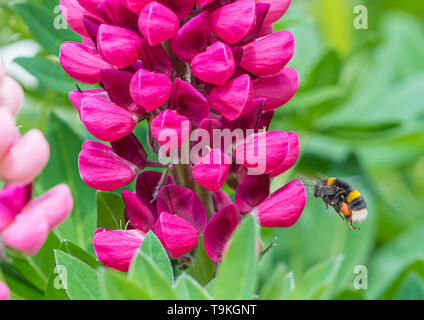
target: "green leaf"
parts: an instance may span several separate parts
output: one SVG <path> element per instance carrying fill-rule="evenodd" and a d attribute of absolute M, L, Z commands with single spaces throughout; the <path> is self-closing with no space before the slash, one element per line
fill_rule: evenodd
<path fill-rule="evenodd" d="M 279 263 L 275 268 L 275 269 L 271 276 L 260 292 L 259 296 L 261 300 L 278 300 L 282 299 L 288 295 L 294 288 L 293 282 L 294 284 L 292 273 L 287 273 L 287 269 L 285 265 Z"/>
<path fill-rule="evenodd" d="M 145 289 L 152 297 L 154 299 L 162 299 L 167 300 L 178 299 L 172 289 L 171 284 L 168 279 L 164 276 L 158 265 L 153 261 L 153 259 L 140 249 L 138 253 L 131 264 L 128 276 L 129 280 L 133 282 L 140 287 Z"/>
<path fill-rule="evenodd" d="M 70 91 L 75 89 L 75 81 L 71 80 L 66 74 L 63 70 L 59 63 L 45 58 L 39 57 L 20 57 L 13 60 L 18 64 L 26 70 L 33 75 L 43 84 L 47 87 L 64 94 L 68 94 Z"/>
<path fill-rule="evenodd" d="M 103 268 L 102 271 L 102 276 L 100 279 L 100 285 L 102 292 L 102 298 L 110 300 L 151 300 L 151 296 L 144 290 L 136 285 L 135 283 L 130 281 L 126 278 L 124 274 L 111 269 Z"/>
<path fill-rule="evenodd" d="M 177 280 L 174 289 L 179 299 L 184 300 L 211 300 L 212 298 L 206 290 L 194 279 L 185 273 L 183 273 Z"/>
<path fill-rule="evenodd" d="M 227 250 L 221 265 L 218 270 L 215 286 L 214 299 L 232 299 L 236 300 L 243 299 L 252 299 L 254 295 L 256 284 L 256 246 L 255 225 L 252 217 L 248 215 L 236 229 Z"/>
<path fill-rule="evenodd" d="M 140 250 L 142 251 L 154 261 L 162 272 L 166 279 L 168 279 L 171 284 L 173 283 L 173 273 L 170 261 L 166 252 L 159 240 L 153 232 L 149 231 L 143 240 Z"/>
<path fill-rule="evenodd" d="M 60 250 L 55 250 L 56 264 L 58 267 L 63 266 L 65 272 L 59 273 L 60 278 L 66 285 L 65 289 L 71 299 L 76 300 L 97 300 L 101 298 L 99 283 L 100 276 L 98 272 L 80 260 Z"/>
<path fill-rule="evenodd" d="M 205 286 L 207 284 L 211 281 L 214 275 L 214 262 L 208 257 L 204 248 L 203 235 L 200 235 L 198 242 L 198 247 L 194 259 L 194 264 L 188 269 L 188 273 L 197 280 L 200 284 Z"/>
<path fill-rule="evenodd" d="M 345 289 L 332 298 L 332 300 L 365 300 L 364 294 L 359 290 Z"/>
<path fill-rule="evenodd" d="M 422 277 L 415 272 L 411 272 L 406 278 L 399 289 L 394 298 L 396 300 L 424 300 L 424 281 Z"/>
<path fill-rule="evenodd" d="M 119 229 L 123 229 L 125 226 L 124 208 L 124 204 L 123 200 L 120 196 L 115 193 L 109 192 L 102 192 L 98 191 L 96 196 L 97 202 L 97 228 Z"/>
<path fill-rule="evenodd" d="M 102 265 L 97 259 L 88 252 L 83 249 L 74 243 L 68 240 L 63 240 L 60 245 L 59 250 L 60 250 L 69 254 L 80 260 L 88 265 L 94 269 L 96 269 Z"/>
<path fill-rule="evenodd" d="M 79 41 L 81 38 L 63 24 L 63 19 L 60 15 L 59 11 L 55 12 L 50 12 L 45 8 L 38 5 L 26 2 L 18 2 L 11 5 L 12 9 L 19 14 L 26 24 L 36 40 L 51 54 L 57 56 L 59 52 L 60 45 L 65 41 Z"/>

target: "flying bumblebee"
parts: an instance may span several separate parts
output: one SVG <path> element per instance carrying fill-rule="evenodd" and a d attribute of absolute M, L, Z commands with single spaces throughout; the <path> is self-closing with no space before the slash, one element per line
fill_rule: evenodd
<path fill-rule="evenodd" d="M 319 181 L 316 181 L 314 185 L 314 196 L 317 198 L 322 198 L 328 209 L 329 204 L 337 212 L 340 217 L 346 221 L 350 228 L 354 230 L 359 230 L 359 228 L 352 225 L 352 223 L 359 223 L 365 220 L 368 214 L 366 202 L 361 194 L 348 183 L 338 178 L 330 178 Z"/>

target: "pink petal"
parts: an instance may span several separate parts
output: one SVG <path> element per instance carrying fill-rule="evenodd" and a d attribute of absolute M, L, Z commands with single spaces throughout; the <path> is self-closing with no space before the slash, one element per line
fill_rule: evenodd
<path fill-rule="evenodd" d="M 129 161 L 135 165 L 140 169 L 143 169 L 145 166 L 145 162 L 147 159 L 147 154 L 144 149 L 141 143 L 133 133 L 131 133 L 126 136 L 122 138 L 111 143 L 114 152 L 119 156 Z"/>
<path fill-rule="evenodd" d="M 246 113 L 236 119 L 232 121 L 223 121 L 225 128 L 229 128 L 231 130 L 241 129 L 245 130 L 249 129 L 254 130 L 263 129 L 259 124 L 261 118 L 265 103 L 265 99 L 253 99 L 251 106 Z"/>
<path fill-rule="evenodd" d="M 198 126 L 202 120 L 208 116 L 209 112 L 209 105 L 207 99 L 189 83 L 176 78 L 173 84 L 172 92 L 169 104 L 170 108 L 175 109 L 179 114 L 184 116 L 189 119 L 193 126 Z"/>
<path fill-rule="evenodd" d="M 251 31 L 256 22 L 256 13 L 254 0 L 238 0 L 222 7 L 214 11 L 211 15 L 211 26 L 213 33 L 227 43 L 234 44 L 238 42 Z"/>
<path fill-rule="evenodd" d="M 249 175 L 245 177 L 239 185 L 236 190 L 235 197 L 235 203 L 240 210 L 241 213 L 248 213 L 255 207 L 268 197 L 270 190 L 270 176 L 267 174 L 263 175 Z"/>
<path fill-rule="evenodd" d="M 241 217 L 236 205 L 230 204 L 219 211 L 212 216 L 207 225 L 204 232 L 204 242 L 205 250 L 210 259 L 214 261 L 220 261 L 222 258 L 224 249 L 226 246 L 232 234 L 237 226 L 241 222 Z"/>
<path fill-rule="evenodd" d="M 88 131 L 100 140 L 109 141 L 115 141 L 122 138 L 131 132 L 135 127 L 136 123 L 131 114 L 124 109 L 114 104 L 95 97 L 85 97 L 82 101 L 81 119 Z"/>
<path fill-rule="evenodd" d="M 14 144 L 2 161 L 0 165 L 0 177 L 5 180 L 10 182 L 25 183 L 31 182 L 41 171 L 47 163 L 50 155 L 50 149 L 47 141 L 42 133 L 38 129 L 33 129 L 29 131 Z"/>
<path fill-rule="evenodd" d="M 147 233 L 148 231 L 153 229 L 156 221 L 156 212 L 152 210 L 148 207 L 133 193 L 127 190 L 121 190 L 122 197 L 125 205 L 125 216 L 128 221 L 130 221 L 131 226 L 143 232 Z"/>
<path fill-rule="evenodd" d="M 289 183 L 272 194 L 257 207 L 257 217 L 260 225 L 264 227 L 289 227 L 295 224 L 299 218 L 306 204 L 306 190 L 301 180 L 294 180 Z"/>
<path fill-rule="evenodd" d="M 275 22 L 281 18 L 285 13 L 289 7 L 291 3 L 291 0 L 255 0 L 256 3 L 268 3 L 270 4 L 270 8 L 264 22 L 266 24 L 270 24 Z"/>
<path fill-rule="evenodd" d="M 267 25 L 263 24 L 259 32 L 258 37 L 263 37 L 272 33 L 273 31 L 273 25 L 271 24 L 265 24 Z"/>
<path fill-rule="evenodd" d="M 168 150 L 172 150 L 182 145 L 189 138 L 191 130 L 191 123 L 186 117 L 177 115 L 174 111 L 170 110 L 164 110 L 153 119 L 151 123 L 151 128 L 152 134 L 155 139 L 159 144 L 168 146 Z"/>
<path fill-rule="evenodd" d="M 59 59 L 60 63 L 65 71 L 75 80 L 88 84 L 94 84 L 101 81 L 100 72 L 103 69 L 109 69 L 113 67 L 103 60 L 98 53 L 94 49 L 87 47 L 82 44 L 73 42 L 66 42 L 61 45 Z"/>
<path fill-rule="evenodd" d="M 101 3 L 104 0 L 77 0 L 80 6 L 93 13 L 96 14 L 97 10 L 96 12 L 97 5 Z"/>
<path fill-rule="evenodd" d="M 2 84 L 0 86 L 0 105 L 2 109 L 4 108 L 9 110 L 9 111 L 13 116 L 17 115 L 19 110 L 23 103 L 24 99 L 24 93 L 22 87 L 15 80 L 10 77 L 6 76 L 3 80 Z"/>
<path fill-rule="evenodd" d="M 140 105 L 149 112 L 153 111 L 165 103 L 168 99 L 170 95 L 172 87 L 172 83 L 170 79 L 165 75 L 161 73 L 152 72 L 142 69 L 136 72 L 131 80 L 130 89 L 131 95 L 134 101 Z"/>
<path fill-rule="evenodd" d="M 201 201 L 195 193 L 189 189 L 176 185 L 169 184 L 161 188 L 157 196 L 157 212 L 166 212 L 180 217 L 187 221 L 196 229 L 199 234 L 202 233 L 205 227 L 207 220 L 206 212 Z"/>
<path fill-rule="evenodd" d="M 194 1 L 192 0 L 166 0 L 165 2 L 166 6 L 172 10 L 176 15 L 180 21 L 185 20 L 192 10 L 194 5 Z"/>
<path fill-rule="evenodd" d="M 150 71 L 154 71 L 162 73 L 168 76 L 168 77 L 172 77 L 173 71 L 172 65 L 169 57 L 162 45 L 150 46 L 144 38 L 138 47 L 139 55 L 142 61 L 143 67 L 144 68 Z"/>
<path fill-rule="evenodd" d="M 204 51 L 208 47 L 211 37 L 211 33 L 209 23 L 209 15 L 207 11 L 203 11 L 202 13 L 191 19 L 180 28 L 170 43 L 170 47 L 177 57 L 185 62 L 191 62 L 196 55 Z"/>
<path fill-rule="evenodd" d="M 134 13 L 139 14 L 142 9 L 143 9 L 145 5 L 152 1 L 153 0 L 124 0 L 124 1 L 129 9 L 134 12 Z"/>
<path fill-rule="evenodd" d="M 22 210 L 27 204 L 31 200 L 32 194 L 32 183 L 28 184 L 12 184 L 6 185 L 1 189 L 0 194 L 0 231 L 4 230 L 7 225 L 9 225 Z"/>
<path fill-rule="evenodd" d="M 135 177 L 137 168 L 128 161 L 109 151 L 102 151 L 94 149 L 83 149 L 80 153 L 78 162 L 79 170 L 82 180 L 91 188 L 103 191 L 110 191 L 124 186 L 132 181 Z"/>
<path fill-rule="evenodd" d="M 144 234 L 137 230 L 119 230 L 97 229 L 93 237 L 93 245 L 97 258 L 106 266 L 122 272 L 128 272 L 129 268 L 134 256 L 138 251 L 144 238 Z"/>
<path fill-rule="evenodd" d="M 114 154 L 113 148 L 109 146 L 99 142 L 91 140 L 85 140 L 82 145 L 82 150 L 89 149 L 97 150 L 99 151 L 108 152 Z"/>
<path fill-rule="evenodd" d="M 15 125 L 15 120 L 9 111 L 4 108 L 0 108 L 0 138 L 1 136 L 0 143 L 0 158 L 1 160 L 19 136 L 19 133 Z"/>
<path fill-rule="evenodd" d="M 100 17 L 104 19 L 107 24 L 114 25 L 136 32 L 138 32 L 138 16 L 124 5 L 122 0 L 104 0 L 97 6 L 96 10 Z"/>
<path fill-rule="evenodd" d="M 215 212 L 219 211 L 225 207 L 233 203 L 231 199 L 226 192 L 220 190 L 216 192 L 213 192 L 212 195 L 214 204 Z"/>
<path fill-rule="evenodd" d="M 141 39 L 139 35 L 129 30 L 119 27 L 102 24 L 98 30 L 97 41 L 97 46 L 100 53 L 104 60 L 109 63 L 120 68 L 124 68 L 130 65 L 138 59 L 137 44 Z"/>
<path fill-rule="evenodd" d="M 274 110 L 270 110 L 272 111 L 267 111 L 263 112 L 260 119 L 259 118 L 258 128 L 265 128 L 265 130 L 268 130 L 271 122 L 274 115 Z"/>
<path fill-rule="evenodd" d="M 138 23 L 139 29 L 142 34 L 148 41 L 152 47 L 172 38 L 178 30 L 179 26 L 179 21 L 177 16 L 170 9 L 156 1 L 154 1 L 149 3 L 141 10 Z"/>
<path fill-rule="evenodd" d="M 199 184 L 205 188 L 211 191 L 215 192 L 220 190 L 228 177 L 229 169 L 232 160 L 229 156 L 222 152 L 218 149 L 214 149 L 193 166 L 192 172 L 194 180 Z"/>
<path fill-rule="evenodd" d="M 217 42 L 207 48 L 205 52 L 200 53 L 193 58 L 191 65 L 193 74 L 199 79 L 206 82 L 218 85 L 224 85 L 229 78 L 233 75 L 235 68 L 233 55 L 230 47 L 222 42 Z"/>
<path fill-rule="evenodd" d="M 158 238 L 161 242 L 164 247 L 170 252 L 173 258 L 177 258 L 184 254 L 193 249 L 196 244 L 198 239 L 196 230 L 185 220 L 177 216 L 175 216 L 165 212 L 162 212 L 155 226 L 154 231 Z"/>
<path fill-rule="evenodd" d="M 286 171 L 292 167 L 296 162 L 299 154 L 299 138 L 296 132 L 290 131 L 291 132 L 287 132 L 289 139 L 289 149 L 287 155 L 284 160 L 278 167 L 278 168 L 271 172 L 271 177 L 275 177 Z"/>
<path fill-rule="evenodd" d="M 260 132 L 249 136 L 243 141 L 236 145 L 233 150 L 235 159 L 236 159 L 237 163 L 255 172 L 263 174 L 271 172 L 277 168 L 285 158 L 288 152 L 289 142 L 287 133 L 280 131 L 272 131 L 268 132 Z"/>
<path fill-rule="evenodd" d="M 214 110 L 220 113 L 227 121 L 233 121 L 248 111 L 252 102 L 252 83 L 249 75 L 245 74 L 233 80 L 228 81 L 224 86 L 218 86 L 213 89 L 210 94 L 208 100 Z"/>
<path fill-rule="evenodd" d="M 263 22 L 267 13 L 269 9 L 269 4 L 264 3 L 260 3 L 255 5 L 256 15 L 254 23 L 254 25 L 251 29 L 249 33 L 244 36 L 242 40 L 238 43 L 239 45 L 248 43 L 257 38 L 259 35 L 263 25 Z"/>
<path fill-rule="evenodd" d="M 195 4 L 200 7 L 203 7 L 212 2 L 216 0 L 194 0 Z"/>
<path fill-rule="evenodd" d="M 79 116 L 81 113 L 81 103 L 83 98 L 90 96 L 95 96 L 106 101 L 110 101 L 108 95 L 106 91 L 102 89 L 88 89 L 86 90 L 74 90 L 70 92 L 68 96 L 70 101 L 74 107 L 78 112 Z"/>
<path fill-rule="evenodd" d="M 287 103 L 295 94 L 299 85 L 298 74 L 295 68 L 290 67 L 286 67 L 276 74 L 269 76 L 260 77 L 254 80 L 253 81 L 253 98 L 266 98 L 265 110 L 273 110 Z"/>
<path fill-rule="evenodd" d="M 10 300 L 10 291 L 6 284 L 5 283 L 0 281 L 0 301 Z"/>
<path fill-rule="evenodd" d="M 84 9 L 78 1 L 74 0 L 60 0 L 59 5 L 60 11 L 62 16 L 70 28 L 77 33 L 84 36 L 89 36 L 85 28 L 83 23 L 83 19 L 84 15 L 89 16 L 96 16 Z"/>
<path fill-rule="evenodd" d="M 246 45 L 242 49 L 242 57 L 240 63 L 240 67 L 258 76 L 265 76 L 274 74 L 280 71 L 289 61 L 293 57 L 294 51 L 294 36 L 288 31 L 278 31 L 268 35 L 257 39 Z"/>

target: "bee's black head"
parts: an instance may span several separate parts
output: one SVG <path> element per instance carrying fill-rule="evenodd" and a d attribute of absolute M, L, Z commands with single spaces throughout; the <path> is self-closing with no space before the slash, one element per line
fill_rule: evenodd
<path fill-rule="evenodd" d="M 315 185 L 314 192 L 314 197 L 317 198 L 322 197 L 324 194 L 324 185 L 322 181 L 317 181 Z"/>

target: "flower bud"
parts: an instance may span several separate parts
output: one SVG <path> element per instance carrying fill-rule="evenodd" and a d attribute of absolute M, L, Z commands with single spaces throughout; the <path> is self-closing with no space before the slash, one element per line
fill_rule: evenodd
<path fill-rule="evenodd" d="M 22 87 L 15 80 L 10 77 L 6 76 L 3 80 L 2 84 L 0 86 L 0 109 L 7 108 L 13 116 L 16 116 L 24 100 L 24 93 Z"/>

